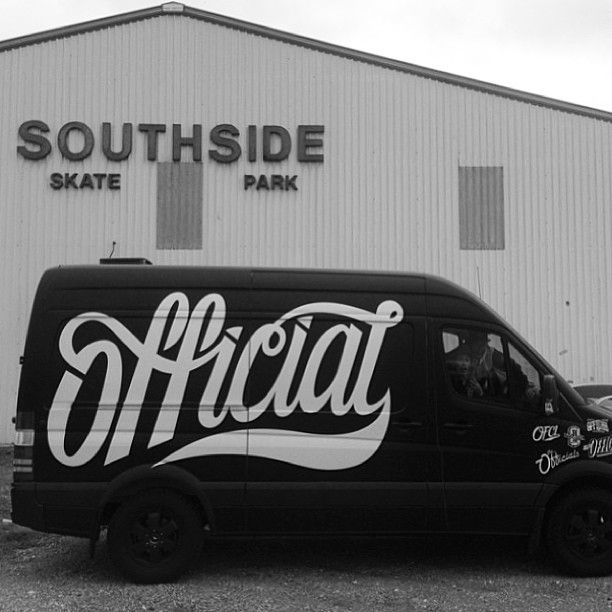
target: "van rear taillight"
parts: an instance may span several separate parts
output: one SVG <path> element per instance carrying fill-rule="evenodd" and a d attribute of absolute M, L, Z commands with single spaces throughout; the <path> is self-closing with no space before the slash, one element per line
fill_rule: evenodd
<path fill-rule="evenodd" d="M 35 433 L 33 429 L 16 429 L 14 445 L 13 472 L 13 477 L 14 481 L 25 481 L 33 479 L 33 450 Z"/>

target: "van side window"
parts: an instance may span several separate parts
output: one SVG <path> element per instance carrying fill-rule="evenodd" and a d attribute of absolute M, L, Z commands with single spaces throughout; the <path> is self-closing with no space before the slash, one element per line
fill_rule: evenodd
<path fill-rule="evenodd" d="M 541 377 L 539 372 L 523 354 L 509 342 L 509 352 L 511 368 L 511 387 L 512 395 L 517 399 L 531 406 L 538 406 L 541 396 Z"/>
<path fill-rule="evenodd" d="M 485 398 L 507 398 L 509 393 L 507 368 L 501 336 L 482 329 L 474 328 L 445 328 L 443 332 L 444 357 L 447 376 L 454 390 L 460 394 L 472 399 Z"/>

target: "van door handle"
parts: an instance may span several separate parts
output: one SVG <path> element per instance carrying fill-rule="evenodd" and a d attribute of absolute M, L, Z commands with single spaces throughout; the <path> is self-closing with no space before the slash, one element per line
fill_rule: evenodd
<path fill-rule="evenodd" d="M 403 422 L 399 424 L 399 427 L 400 431 L 406 431 L 411 429 L 418 428 L 423 426 L 422 422 L 413 421 L 411 422 Z"/>
<path fill-rule="evenodd" d="M 462 423 L 445 423 L 442 427 L 455 431 L 466 431 L 474 428 L 474 424 L 464 422 Z"/>

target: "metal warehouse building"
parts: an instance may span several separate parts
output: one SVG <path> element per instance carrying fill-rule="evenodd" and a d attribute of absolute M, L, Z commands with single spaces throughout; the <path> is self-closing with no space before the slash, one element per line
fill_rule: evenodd
<path fill-rule="evenodd" d="M 34 291 L 43 269 L 63 264 L 94 263 L 104 257 L 146 257 L 157 264 L 237 265 L 375 269 L 430 272 L 447 277 L 481 295 L 573 382 L 612 379 L 612 114 L 362 53 L 171 3 L 156 7 L 0 43 L 0 246 L 1 252 L 0 341 L 0 442 L 10 442 L 21 355 Z"/>

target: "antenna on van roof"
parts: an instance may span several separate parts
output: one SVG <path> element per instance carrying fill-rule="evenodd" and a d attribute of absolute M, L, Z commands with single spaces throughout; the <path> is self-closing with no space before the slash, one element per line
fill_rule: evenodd
<path fill-rule="evenodd" d="M 115 248 L 116 244 L 116 241 L 113 240 L 112 243 L 112 248 L 110 253 L 107 259 L 111 259 L 114 253 Z"/>
<path fill-rule="evenodd" d="M 477 276 L 478 286 L 479 298 L 482 299 L 481 283 L 480 278 L 479 266 L 478 265 L 476 266 Z"/>

